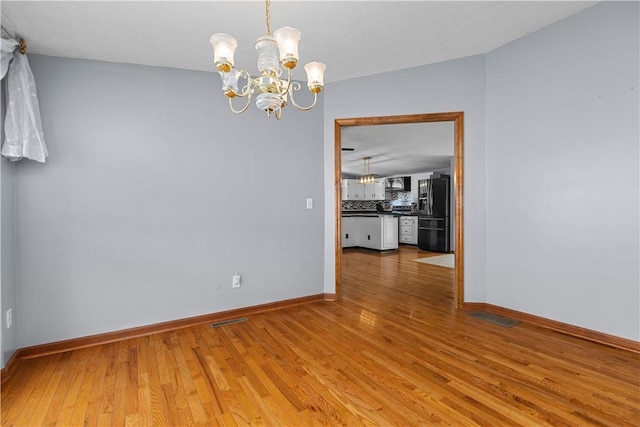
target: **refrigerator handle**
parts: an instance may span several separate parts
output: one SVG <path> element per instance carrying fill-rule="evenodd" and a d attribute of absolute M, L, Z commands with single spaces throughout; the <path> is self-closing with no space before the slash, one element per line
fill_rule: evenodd
<path fill-rule="evenodd" d="M 429 201 L 429 215 L 433 215 L 433 181 L 431 180 L 429 180 L 429 192 L 430 196 Z"/>

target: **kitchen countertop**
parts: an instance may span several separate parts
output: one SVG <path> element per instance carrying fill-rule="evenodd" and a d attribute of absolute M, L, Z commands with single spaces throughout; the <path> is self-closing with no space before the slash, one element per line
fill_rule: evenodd
<path fill-rule="evenodd" d="M 353 211 L 351 212 L 347 211 L 343 211 L 342 214 L 343 217 L 365 217 L 388 216 L 417 216 L 417 214 L 408 213 L 390 212 L 392 211 L 387 212 L 383 212 L 361 211 Z"/>
<path fill-rule="evenodd" d="M 390 217 L 397 216 L 391 213 L 380 213 L 372 212 L 370 213 L 344 213 L 343 212 L 342 217 Z"/>

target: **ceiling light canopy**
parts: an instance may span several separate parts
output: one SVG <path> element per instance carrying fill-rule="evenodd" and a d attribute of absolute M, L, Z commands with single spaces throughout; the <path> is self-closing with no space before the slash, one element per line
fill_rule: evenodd
<path fill-rule="evenodd" d="M 304 66 L 307 76 L 307 87 L 314 97 L 313 102 L 310 106 L 302 107 L 297 104 L 294 98 L 294 92 L 301 88 L 300 83 L 292 80 L 292 71 L 297 65 L 299 59 L 298 52 L 298 46 L 301 36 L 300 30 L 290 27 L 284 27 L 277 30 L 271 36 L 270 25 L 270 0 L 266 0 L 266 35 L 261 37 L 256 41 L 255 47 L 258 53 L 258 70 L 261 74 L 253 79 L 247 70 L 239 70 L 234 67 L 234 52 L 238 45 L 236 39 L 227 34 L 217 33 L 212 35 L 210 40 L 214 53 L 214 64 L 222 78 L 222 91 L 228 97 L 230 109 L 235 113 L 242 113 L 247 110 L 252 98 L 255 97 L 256 106 L 266 112 L 269 117 L 273 113 L 276 118 L 280 120 L 282 108 L 286 106 L 289 97 L 295 107 L 301 110 L 308 110 L 315 106 L 317 99 L 317 94 L 322 91 L 324 84 L 324 73 L 326 66 L 320 62 L 311 62 Z M 236 110 L 231 102 L 234 97 L 246 97 L 246 103 L 243 108 Z M 246 80 L 246 84 L 240 89 L 240 79 Z M 283 69 L 287 71 L 286 80 L 282 79 Z"/>
<path fill-rule="evenodd" d="M 377 183 L 379 179 L 379 174 L 371 174 L 370 169 L 370 163 L 371 157 L 363 157 L 364 167 L 364 175 L 358 177 L 358 182 L 362 184 L 368 184 Z"/>

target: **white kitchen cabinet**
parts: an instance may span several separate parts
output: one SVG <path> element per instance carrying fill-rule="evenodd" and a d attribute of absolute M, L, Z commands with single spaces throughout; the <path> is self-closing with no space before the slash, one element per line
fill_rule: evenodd
<path fill-rule="evenodd" d="M 365 185 L 357 182 L 357 180 L 353 179 L 342 179 L 342 200 L 365 200 Z"/>
<path fill-rule="evenodd" d="M 357 217 L 359 221 L 358 228 L 358 237 L 357 235 L 358 246 L 371 249 L 377 249 L 380 244 L 382 234 L 380 225 L 381 221 L 380 217 Z"/>
<path fill-rule="evenodd" d="M 366 184 L 361 184 L 355 179 L 342 179 L 342 200 L 385 200 L 385 194 L 384 181 L 380 181 L 376 183 Z"/>
<path fill-rule="evenodd" d="M 356 237 L 356 233 L 354 233 L 356 230 L 356 217 L 342 217 L 341 233 L 342 233 L 342 248 L 353 247 L 357 246 Z"/>
<path fill-rule="evenodd" d="M 365 200 L 385 200 L 385 185 L 384 180 L 377 181 L 379 182 L 368 184 L 364 184 L 364 188 Z"/>
<path fill-rule="evenodd" d="M 389 250 L 398 248 L 398 217 L 384 216 L 365 217 L 363 216 L 342 217 L 342 247 L 360 247 L 379 250 Z"/>
<path fill-rule="evenodd" d="M 418 228 L 416 216 L 401 216 L 399 220 L 399 243 L 417 245 L 417 232 Z"/>
<path fill-rule="evenodd" d="M 388 217 L 386 216 L 381 218 L 381 243 L 379 249 L 383 250 L 398 249 L 398 217 Z"/>

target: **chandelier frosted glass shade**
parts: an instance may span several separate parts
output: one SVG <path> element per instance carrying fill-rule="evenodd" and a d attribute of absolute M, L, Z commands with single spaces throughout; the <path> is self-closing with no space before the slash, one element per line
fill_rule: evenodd
<path fill-rule="evenodd" d="M 239 92 L 238 85 L 240 76 L 240 72 L 232 68 L 229 72 L 220 72 L 222 80 L 223 86 L 223 90 L 224 94 L 230 98 L 235 97 L 235 94 Z"/>
<path fill-rule="evenodd" d="M 319 93 L 323 89 L 324 83 L 324 72 L 326 68 L 325 64 L 320 62 L 311 62 L 304 66 L 307 76 L 308 87 L 311 92 L 315 93 Z"/>
<path fill-rule="evenodd" d="M 280 54 L 280 61 L 283 67 L 288 69 L 292 69 L 296 67 L 299 58 L 298 53 L 298 45 L 301 38 L 301 34 L 299 30 L 291 27 L 284 27 L 274 31 L 274 36 L 277 42 Z"/>
<path fill-rule="evenodd" d="M 216 33 L 210 38 L 210 42 L 214 51 L 214 64 L 219 71 L 224 72 L 228 72 L 234 67 L 234 54 L 238 45 L 236 39 L 228 34 L 220 33 Z"/>
<path fill-rule="evenodd" d="M 314 99 L 311 105 L 303 107 L 297 104 L 294 98 L 294 92 L 301 89 L 301 84 L 293 79 L 292 70 L 296 67 L 299 60 L 298 45 L 301 38 L 300 30 L 290 27 L 284 27 L 277 30 L 271 35 L 269 27 L 269 0 L 266 0 L 267 12 L 267 34 L 257 39 L 255 46 L 258 55 L 257 66 L 259 75 L 253 78 L 248 71 L 242 69 L 238 70 L 234 65 L 234 52 L 238 45 L 234 37 L 223 33 L 216 33 L 211 36 L 210 41 L 214 54 L 214 64 L 221 76 L 223 93 L 228 97 L 230 110 L 236 113 L 242 113 L 247 110 L 252 98 L 255 98 L 256 106 L 269 116 L 273 113 L 276 118 L 280 119 L 282 110 L 289 101 L 297 108 L 301 110 L 308 110 L 314 107 L 317 101 L 317 94 L 323 91 L 325 64 L 318 62 L 311 62 L 304 66 L 307 76 L 307 86 Z M 241 109 L 235 109 L 231 100 L 238 97 L 246 98 L 246 103 Z"/>

